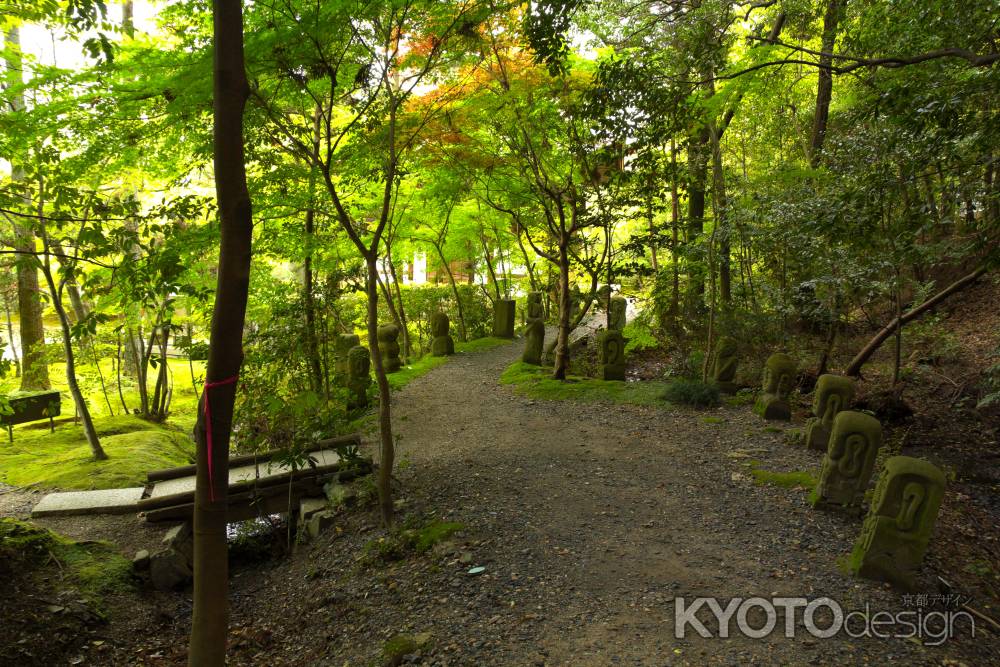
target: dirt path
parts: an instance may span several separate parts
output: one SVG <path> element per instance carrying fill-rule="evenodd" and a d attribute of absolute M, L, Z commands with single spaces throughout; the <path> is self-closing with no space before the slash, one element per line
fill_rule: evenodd
<path fill-rule="evenodd" d="M 294 664 L 368 664 L 384 640 L 397 632 L 429 633 L 434 643 L 414 662 L 430 665 L 860 664 L 904 660 L 906 664 L 941 664 L 942 660 L 999 655 L 994 639 L 952 642 L 936 649 L 903 639 L 815 639 L 798 624 L 796 639 L 783 638 L 780 628 L 766 639 L 702 639 L 689 629 L 686 639 L 674 638 L 674 597 L 735 597 L 832 597 L 845 609 L 905 610 L 899 593 L 840 574 L 835 560 L 850 550 L 861 522 L 808 509 L 804 491 L 754 485 L 747 476 L 746 457 L 752 455 L 768 470 L 818 469 L 819 456 L 788 445 L 745 408 L 726 407 L 712 412 L 532 400 L 498 384 L 499 374 L 520 354 L 520 342 L 484 353 L 459 357 L 407 386 L 394 400 L 404 514 L 436 515 L 468 526 L 465 537 L 452 554 L 429 555 L 347 575 L 361 545 L 345 533 L 311 547 L 308 561 L 325 573 L 281 613 L 309 617 L 306 628 L 324 627 L 322 640 L 285 639 L 282 653 Z M 278 593 L 292 577 L 266 585 L 252 597 Z M 486 567 L 485 575 L 468 576 L 471 564 Z M 253 603 L 239 622 L 252 623 Z M 722 423 L 706 423 L 707 415 L 722 418 Z M 766 619 L 749 615 L 756 628 Z"/>
<path fill-rule="evenodd" d="M 545 665 L 550 666 L 816 664 L 1000 664 L 997 637 L 982 633 L 933 647 L 902 639 L 814 639 L 798 622 L 795 639 L 783 637 L 783 615 L 771 636 L 761 639 L 733 637 L 702 639 L 690 627 L 685 639 L 674 638 L 675 597 L 717 596 L 724 607 L 731 597 L 831 597 L 845 609 L 906 610 L 899 593 L 840 573 L 836 561 L 851 549 L 861 521 L 809 509 L 805 491 L 754 485 L 746 464 L 753 457 L 765 470 L 817 470 L 820 456 L 785 444 L 782 435 L 740 406 L 707 411 L 545 401 L 527 398 L 498 383 L 501 372 L 521 354 L 520 341 L 485 352 L 455 357 L 394 395 L 393 415 L 398 441 L 400 520 L 405 524 L 437 519 L 462 523 L 466 530 L 431 553 L 374 563 L 364 555 L 381 535 L 372 512 L 343 512 L 336 527 L 286 560 L 232 568 L 231 664 L 306 665 L 372 665 L 386 640 L 399 632 L 426 633 L 431 643 L 406 661 L 430 666 Z M 188 594 L 157 594 L 131 621 L 109 628 L 112 662 L 124 664 L 182 664 L 191 610 Z M 766 618 L 750 613 L 750 624 L 759 628 Z M 472 566 L 486 568 L 482 575 L 469 575 Z M 705 623 L 715 636 L 718 624 Z"/>

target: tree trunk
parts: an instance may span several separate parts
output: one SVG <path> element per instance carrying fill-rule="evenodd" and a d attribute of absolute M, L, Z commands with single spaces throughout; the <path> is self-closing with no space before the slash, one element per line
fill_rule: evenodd
<path fill-rule="evenodd" d="M 18 251 L 25 254 L 21 255 L 16 264 L 19 323 L 21 354 L 21 377 L 20 390 L 25 391 L 43 390 L 51 387 L 44 351 L 44 331 L 37 264 L 33 256 L 35 249 L 35 236 L 31 229 L 23 229 L 18 225 L 14 225 L 15 244 Z M 6 60 L 8 84 L 19 86 L 23 83 L 20 33 L 16 23 L 6 31 L 5 39 L 9 55 Z M 10 100 L 10 109 L 15 112 L 25 109 L 24 95 L 17 93 Z M 24 171 L 19 165 L 11 164 L 11 182 L 16 183 L 24 180 Z"/>
<path fill-rule="evenodd" d="M 384 368 L 382 356 L 378 346 L 377 330 L 378 326 L 377 251 L 372 249 L 367 257 L 367 293 L 368 299 L 367 316 L 368 340 L 374 367 L 379 394 L 380 459 L 377 479 L 380 513 L 384 525 L 388 527 L 392 525 L 394 511 L 391 490 L 391 479 L 394 462 L 394 444 L 392 439 L 390 401 L 390 389 Z"/>
<path fill-rule="evenodd" d="M 689 242 L 694 243 L 703 232 L 706 198 L 707 171 L 709 135 L 707 128 L 700 130 L 697 135 L 691 138 L 688 148 L 688 164 L 689 172 L 688 195 L 688 220 L 687 229 Z M 704 293 L 704 270 L 696 263 L 689 259 L 689 279 L 688 292 L 695 297 L 701 297 Z"/>
<path fill-rule="evenodd" d="M 559 243 L 559 318 L 553 375 L 555 379 L 564 380 L 567 374 L 569 362 L 569 351 L 568 338 L 570 330 L 570 315 L 569 272 L 568 239 L 564 234 Z"/>
<path fill-rule="evenodd" d="M 454 276 L 447 261 L 440 243 L 435 243 L 434 246 L 445 269 L 455 298 L 459 317 L 460 331 L 461 340 L 464 342 L 468 340 L 468 336 L 462 303 L 461 299 Z"/>
<path fill-rule="evenodd" d="M 53 305 L 60 322 L 65 357 L 67 384 L 83 427 L 85 437 L 95 460 L 104 460 L 108 458 L 100 444 L 92 419 L 90 412 L 77 380 L 75 370 L 75 356 L 73 351 L 69 317 L 61 301 L 61 290 L 57 287 L 52 275 L 47 259 L 42 268 L 52 299 Z"/>
<path fill-rule="evenodd" d="M 305 254 L 303 272 L 303 293 L 305 310 L 307 351 L 311 382 L 313 391 L 318 394 L 324 393 L 323 377 L 320 361 L 316 330 L 316 314 L 314 296 L 314 281 L 312 265 L 315 233 L 315 210 L 313 204 L 313 198 L 315 187 L 315 168 L 313 167 L 310 174 L 309 193 L 309 206 L 305 218 Z M 320 138 L 320 124 L 321 110 L 318 104 L 313 113 L 313 159 L 318 159 Z"/>
<path fill-rule="evenodd" d="M 816 107 L 810 145 L 810 164 L 815 169 L 819 164 L 827 130 L 829 114 L 829 108 L 832 96 L 833 74 L 830 68 L 833 58 L 829 55 L 821 55 L 819 59 L 818 84 L 817 88 Z M 836 39 L 840 17 L 847 0 L 828 0 L 825 14 L 821 45 L 821 51 L 825 54 L 832 54 Z"/>
<path fill-rule="evenodd" d="M 713 237 L 718 237 L 719 283 L 719 296 L 724 306 L 729 306 L 731 299 L 731 288 L 730 247 L 728 221 L 728 203 L 725 186 L 724 173 L 719 132 L 713 126 L 710 133 L 712 160 L 714 204 L 715 214 Z"/>
<path fill-rule="evenodd" d="M 206 389 L 203 393 L 195 430 L 197 445 L 197 474 L 194 514 L 194 583 L 192 627 L 189 652 L 189 665 L 196 667 L 221 667 L 225 664 L 228 621 L 227 503 L 229 445 L 237 379 L 242 361 L 242 339 L 250 276 L 252 233 L 252 209 L 246 182 L 243 140 L 243 110 L 249 91 L 244 65 L 242 0 L 213 0 L 213 30 L 214 34 L 213 91 L 214 169 L 221 233 L 218 274 L 206 375 Z M 211 423 L 205 415 L 210 406 Z"/>
<path fill-rule="evenodd" d="M 14 331 L 12 323 L 10 304 L 6 291 L 4 291 L 3 298 L 7 332 L 15 367 L 15 377 L 20 377 L 21 371 L 21 367 L 20 356 L 17 351 L 14 338 Z"/>
<path fill-rule="evenodd" d="M 917 318 L 950 296 L 974 283 L 987 272 L 986 267 L 980 267 L 971 273 L 958 280 L 917 306 L 898 317 L 881 329 L 852 360 L 844 373 L 853 377 L 859 376 L 861 368 L 878 349 L 884 341 L 894 334 L 898 328 Z"/>

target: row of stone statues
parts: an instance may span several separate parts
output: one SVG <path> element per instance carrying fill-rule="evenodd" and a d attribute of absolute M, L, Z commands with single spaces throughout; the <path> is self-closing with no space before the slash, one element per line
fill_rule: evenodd
<path fill-rule="evenodd" d="M 336 337 L 335 348 L 335 372 L 338 383 L 347 388 L 349 392 L 347 406 L 350 411 L 368 406 L 368 390 L 371 384 L 371 362 L 368 349 L 360 344 L 359 336 L 355 334 L 341 334 Z M 381 325 L 377 329 L 378 347 L 382 357 L 383 367 L 386 373 L 397 372 L 402 366 L 398 339 L 400 332 L 398 325 L 390 323 Z M 433 336 L 431 351 L 432 356 L 445 356 L 454 354 L 455 350 L 454 339 L 449 335 L 450 321 L 446 314 L 439 312 L 431 316 L 431 329 Z"/>

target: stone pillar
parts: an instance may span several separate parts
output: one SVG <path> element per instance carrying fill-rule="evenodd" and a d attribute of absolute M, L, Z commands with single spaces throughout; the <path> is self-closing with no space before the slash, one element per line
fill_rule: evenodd
<path fill-rule="evenodd" d="M 527 318 L 525 351 L 522 356 L 522 362 L 534 365 L 541 365 L 544 345 L 545 330 L 544 321 L 544 311 L 541 292 L 529 292 L 526 311 Z"/>
<path fill-rule="evenodd" d="M 506 338 L 510 339 L 514 337 L 515 315 L 515 309 L 516 303 L 514 300 L 502 299 L 494 302 L 494 319 L 493 336 L 500 338 Z"/>
<path fill-rule="evenodd" d="M 347 407 L 348 411 L 368 407 L 368 389 L 371 383 L 370 370 L 371 363 L 368 349 L 360 345 L 356 345 L 349 350 L 348 357 L 348 376 L 347 385 L 349 392 Z"/>
<path fill-rule="evenodd" d="M 859 509 L 871 478 L 879 448 L 882 441 L 882 429 L 878 420 L 867 414 L 851 411 L 841 411 L 834 417 L 828 450 L 823 459 L 819 481 L 812 499 L 813 505 L 818 507 L 829 506 L 847 509 Z"/>
<path fill-rule="evenodd" d="M 377 332 L 378 346 L 382 356 L 382 360 L 383 368 L 386 373 L 392 373 L 397 371 L 401 368 L 402 364 L 400 357 L 400 347 L 397 341 L 400 331 L 399 327 L 393 323 L 379 325 Z"/>
<path fill-rule="evenodd" d="M 730 337 L 721 337 L 717 343 L 712 362 L 712 375 L 713 381 L 720 391 L 729 394 L 734 394 L 738 386 L 734 383 L 738 362 L 736 340 Z"/>
<path fill-rule="evenodd" d="M 431 352 L 432 356 L 444 356 L 453 355 L 455 351 L 454 340 L 449 334 L 450 324 L 448 316 L 442 312 L 436 312 L 431 317 L 431 327 L 433 338 Z"/>

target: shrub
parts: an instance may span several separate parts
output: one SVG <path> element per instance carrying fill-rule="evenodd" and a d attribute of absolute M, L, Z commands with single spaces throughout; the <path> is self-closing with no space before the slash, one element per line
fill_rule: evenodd
<path fill-rule="evenodd" d="M 715 385 L 697 380 L 683 378 L 674 381 L 668 385 L 663 395 L 663 399 L 671 403 L 688 405 L 698 407 L 710 407 L 719 405 L 720 401 L 719 390 Z"/>

